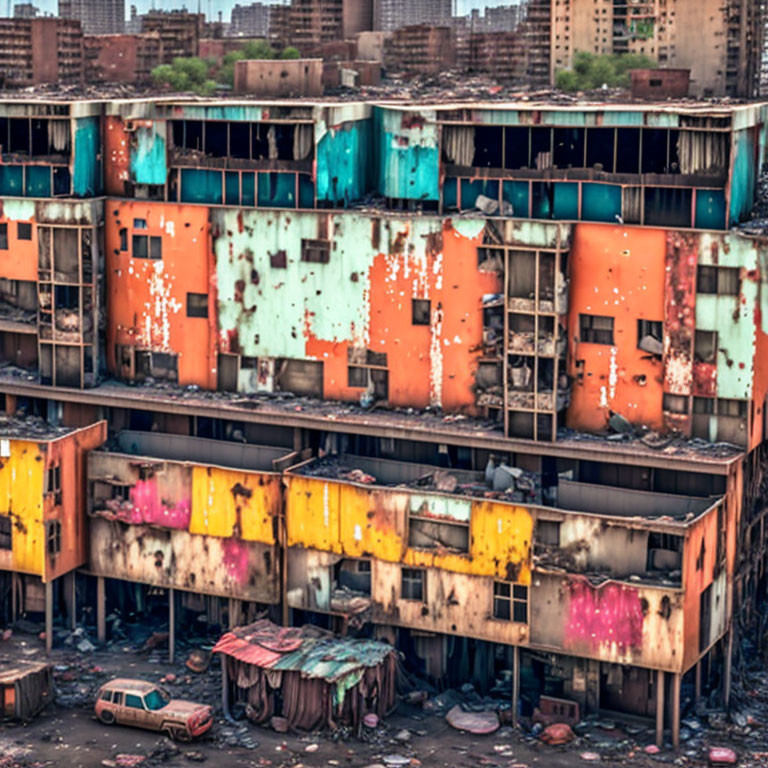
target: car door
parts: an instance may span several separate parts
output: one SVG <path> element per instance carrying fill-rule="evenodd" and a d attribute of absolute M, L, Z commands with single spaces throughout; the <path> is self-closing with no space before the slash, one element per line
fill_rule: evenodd
<path fill-rule="evenodd" d="M 124 693 L 121 691 L 114 691 L 112 702 L 112 710 L 114 713 L 117 724 L 126 724 L 124 701 Z"/>
<path fill-rule="evenodd" d="M 144 707 L 142 697 L 137 693 L 126 693 L 124 705 L 125 719 L 126 724 L 138 727 L 147 727 L 144 721 L 146 713 Z"/>
<path fill-rule="evenodd" d="M 163 710 L 153 709 L 148 705 L 146 699 L 149 694 L 144 696 L 144 720 L 145 724 L 144 727 L 156 730 L 160 730 L 162 726 L 164 718 Z"/>

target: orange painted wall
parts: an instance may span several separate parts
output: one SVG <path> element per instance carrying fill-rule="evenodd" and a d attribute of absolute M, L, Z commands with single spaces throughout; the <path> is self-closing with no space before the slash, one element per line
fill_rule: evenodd
<path fill-rule="evenodd" d="M 101 421 L 48 443 L 46 454 L 46 468 L 57 465 L 61 467 L 61 505 L 54 506 L 53 495 L 46 495 L 44 503 L 44 521 L 59 520 L 61 524 L 61 552 L 56 555 L 49 554 L 46 547 L 45 580 L 52 580 L 84 564 L 87 559 L 86 513 L 87 483 L 86 473 L 87 465 L 87 452 L 102 445 L 107 439 L 107 421 Z"/>
<path fill-rule="evenodd" d="M 455 231 L 449 219 L 443 227 L 442 242 L 428 246 L 426 262 L 395 270 L 391 268 L 391 259 L 409 260 L 408 254 L 378 253 L 368 274 L 370 289 L 370 349 L 387 354 L 389 401 L 391 406 L 421 408 L 438 403 L 446 410 L 473 412 L 475 397 L 472 389 L 483 329 L 482 295 L 503 290 L 497 273 L 478 271 L 477 249 L 482 243 L 482 232 L 477 238 L 469 238 Z M 347 386 L 348 342 L 328 342 L 317 339 L 308 333 L 306 348 L 307 355 L 324 361 L 324 396 L 329 399 L 356 400 L 364 390 Z M 412 320 L 412 298 L 430 299 L 431 325 L 413 325 Z M 408 240 L 407 222 L 398 221 L 403 230 L 401 240 Z"/>
<path fill-rule="evenodd" d="M 8 241 L 8 251 L 0 251 L 0 277 L 10 280 L 31 281 L 37 281 L 38 271 L 38 240 L 37 229 L 32 218 L 25 221 L 32 223 L 32 240 L 19 240 L 18 235 L 18 221 L 9 219 L 0 215 L 0 223 L 7 223 Z M 0 214 L 2 213 L 2 204 L 0 200 Z"/>
<path fill-rule="evenodd" d="M 178 354 L 178 384 L 216 388 L 215 281 L 211 280 L 212 258 L 208 207 L 134 201 L 108 202 L 105 228 L 108 306 L 107 357 L 109 370 L 116 374 L 115 345 L 121 344 L 152 351 Z M 143 234 L 162 237 L 162 260 L 132 258 L 132 234 Z M 187 293 L 209 294 L 209 318 L 187 317 Z M 128 251 L 120 251 L 120 228 L 127 228 Z M 134 228 L 136 218 L 147 222 L 147 229 Z"/>
<path fill-rule="evenodd" d="M 660 359 L 645 360 L 649 355 L 638 348 L 638 319 L 663 322 L 666 233 L 662 230 L 595 224 L 579 224 L 575 227 L 570 266 L 571 284 L 568 326 L 569 334 L 570 374 L 574 380 L 571 402 L 567 415 L 567 426 L 577 429 L 591 431 L 605 429 L 611 411 L 617 412 L 634 424 L 643 424 L 655 429 L 662 428 L 662 363 Z M 580 341 L 579 314 L 614 317 L 614 345 L 585 343 Z"/>
<path fill-rule="evenodd" d="M 130 181 L 130 136 L 125 130 L 122 118 L 111 116 L 105 116 L 103 123 L 103 137 L 105 162 L 104 167 L 104 179 L 105 191 L 107 195 L 125 196 L 125 182 Z"/>
<path fill-rule="evenodd" d="M 765 426 L 765 404 L 768 393 L 768 335 L 762 331 L 762 319 L 760 307 L 760 301 L 757 304 L 755 321 L 756 325 L 753 388 L 753 404 L 748 450 L 752 450 L 762 443 Z"/>

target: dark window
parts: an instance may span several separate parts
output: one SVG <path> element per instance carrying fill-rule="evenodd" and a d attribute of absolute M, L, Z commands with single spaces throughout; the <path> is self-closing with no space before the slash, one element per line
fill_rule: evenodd
<path fill-rule="evenodd" d="M 558 546 L 560 545 L 560 529 L 561 523 L 558 521 L 538 520 L 536 524 L 536 537 L 537 543 Z"/>
<path fill-rule="evenodd" d="M 718 416 L 725 416 L 742 418 L 746 418 L 747 412 L 748 401 L 743 400 L 727 399 L 719 398 L 717 401 L 717 412 Z"/>
<path fill-rule="evenodd" d="M 714 406 L 715 402 L 714 398 L 694 397 L 693 404 L 693 412 L 696 414 L 714 414 Z"/>
<path fill-rule="evenodd" d="M 696 362 L 713 363 L 716 361 L 717 345 L 717 332 L 711 331 L 695 330 L 694 354 Z"/>
<path fill-rule="evenodd" d="M 197 318 L 208 318 L 208 294 L 187 293 L 187 316 Z"/>
<path fill-rule="evenodd" d="M 28 241 L 32 240 L 32 227 L 31 223 L 22 222 L 18 222 L 17 227 L 17 236 L 19 240 L 24 240 Z"/>
<path fill-rule="evenodd" d="M 158 236 L 136 235 L 134 234 L 132 239 L 133 245 L 133 257 L 143 259 L 153 259 L 158 260 L 162 258 L 162 238 Z"/>
<path fill-rule="evenodd" d="M 401 593 L 402 599 L 408 600 L 425 601 L 425 571 L 418 569 L 402 569 L 402 584 Z"/>
<path fill-rule="evenodd" d="M 112 701 L 112 691 L 110 690 L 106 690 L 101 692 L 99 699 L 103 701 L 110 702 Z"/>
<path fill-rule="evenodd" d="M 305 262 L 316 263 L 328 263 L 330 258 L 330 240 L 322 240 L 302 239 L 301 254 L 301 260 Z"/>
<path fill-rule="evenodd" d="M 414 298 L 412 301 L 412 325 L 430 325 L 431 307 L 431 303 L 429 299 L 418 299 Z"/>
<path fill-rule="evenodd" d="M 147 224 L 146 220 L 137 218 L 133 220 L 133 229 L 147 229 Z"/>
<path fill-rule="evenodd" d="M 120 240 L 120 251 L 128 251 L 128 237 L 126 228 L 122 228 L 119 232 Z"/>
<path fill-rule="evenodd" d="M 125 706 L 127 707 L 139 709 L 144 709 L 141 697 L 137 695 L 131 694 L 126 694 L 125 701 Z"/>
<path fill-rule="evenodd" d="M 12 521 L 10 515 L 0 515 L 0 549 L 8 550 L 12 549 Z"/>
<path fill-rule="evenodd" d="M 648 549 L 663 550 L 674 552 L 682 552 L 683 541 L 683 537 L 678 535 L 656 532 L 649 532 Z"/>
<path fill-rule="evenodd" d="M 114 692 L 113 697 L 113 703 L 117 705 L 122 705 L 123 701 L 123 693 L 121 692 Z"/>
<path fill-rule="evenodd" d="M 702 592 L 700 596 L 700 615 L 699 619 L 700 623 L 699 632 L 699 649 L 701 653 L 709 647 L 710 639 L 711 605 L 712 586 L 710 583 Z"/>
<path fill-rule="evenodd" d="M 0 250 L 8 250 L 8 227 L 7 223 L 0 223 Z"/>
<path fill-rule="evenodd" d="M 283 269 L 287 268 L 287 255 L 285 250 L 279 250 L 269 254 L 270 258 L 270 264 L 271 268 L 279 268 Z"/>
<path fill-rule="evenodd" d="M 507 582 L 494 582 L 493 603 L 493 616 L 498 619 L 507 621 L 511 620 L 518 623 L 528 623 L 528 588 L 523 585 L 511 584 Z"/>
<path fill-rule="evenodd" d="M 47 476 L 46 480 L 47 486 L 46 492 L 55 495 L 54 504 L 61 504 L 61 471 L 60 466 L 52 466 L 47 469 Z"/>
<path fill-rule="evenodd" d="M 353 366 L 348 366 L 348 387 L 368 387 L 368 369 L 363 367 Z"/>
<path fill-rule="evenodd" d="M 643 339 L 649 336 L 658 341 L 662 341 L 663 337 L 663 325 L 661 321 L 651 321 L 642 319 L 638 319 L 638 347 Z"/>
<path fill-rule="evenodd" d="M 732 295 L 738 295 L 740 287 L 739 272 L 738 268 L 727 267 L 699 266 L 697 270 L 697 292 L 705 294 Z"/>
<path fill-rule="evenodd" d="M 688 398 L 684 396 L 669 394 L 663 394 L 663 410 L 671 413 L 686 414 L 688 410 Z"/>
<path fill-rule="evenodd" d="M 582 342 L 612 345 L 614 342 L 613 337 L 614 319 L 610 317 L 580 314 L 580 338 Z"/>
<path fill-rule="evenodd" d="M 47 533 L 47 551 L 49 555 L 57 555 L 61 550 L 61 523 L 57 520 L 51 520 L 46 523 Z"/>

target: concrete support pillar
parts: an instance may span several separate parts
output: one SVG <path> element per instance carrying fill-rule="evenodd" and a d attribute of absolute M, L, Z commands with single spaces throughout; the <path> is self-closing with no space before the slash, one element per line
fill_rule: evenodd
<path fill-rule="evenodd" d="M 664 687 L 665 683 L 665 674 L 662 670 L 658 670 L 656 674 L 656 746 L 663 747 L 664 719 L 665 695 Z"/>
<path fill-rule="evenodd" d="M 512 708 L 513 726 L 517 727 L 518 721 L 518 716 L 520 692 L 520 659 L 519 646 L 515 645 L 513 648 L 513 680 L 512 703 Z"/>
<path fill-rule="evenodd" d="M 682 677 L 680 673 L 674 673 L 671 680 L 672 688 L 672 743 L 675 750 L 679 749 L 680 743 L 681 700 L 681 687 Z"/>
<path fill-rule="evenodd" d="M 724 705 L 727 711 L 729 707 L 731 689 L 732 677 L 733 632 L 733 626 L 731 625 L 727 633 L 726 638 L 724 656 L 724 668 L 723 687 Z"/>
<path fill-rule="evenodd" d="M 697 701 L 701 698 L 702 692 L 702 660 L 700 659 L 695 666 L 695 701 Z"/>
<path fill-rule="evenodd" d="M 11 611 L 12 621 L 14 622 L 18 619 L 19 613 L 19 593 L 20 591 L 19 586 L 20 582 L 18 574 L 15 572 L 11 572 Z"/>
<path fill-rule="evenodd" d="M 170 663 L 174 663 L 175 659 L 175 590 L 171 587 L 168 592 L 169 604 L 169 659 Z"/>
<path fill-rule="evenodd" d="M 76 572 L 73 571 L 66 575 L 67 580 L 66 584 L 67 588 L 67 608 L 69 616 L 69 624 L 71 629 L 74 630 L 77 624 L 77 595 Z"/>
<path fill-rule="evenodd" d="M 100 644 L 104 644 L 106 640 L 105 607 L 106 600 L 105 595 L 105 582 L 104 577 L 98 576 L 97 581 L 96 613 L 97 615 L 97 639 Z"/>
<path fill-rule="evenodd" d="M 45 643 L 46 655 L 50 655 L 52 649 L 53 633 L 53 581 L 47 581 L 44 586 L 45 594 Z"/>

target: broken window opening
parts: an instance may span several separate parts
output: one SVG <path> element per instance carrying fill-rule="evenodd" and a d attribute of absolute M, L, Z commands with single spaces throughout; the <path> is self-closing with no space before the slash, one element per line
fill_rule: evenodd
<path fill-rule="evenodd" d="M 739 295 L 740 289 L 740 272 L 739 268 L 730 267 L 708 266 L 698 266 L 697 271 L 697 292 L 704 294 L 731 295 Z"/>
<path fill-rule="evenodd" d="M 25 222 L 17 222 L 17 236 L 18 240 L 31 241 L 32 239 L 32 227 L 31 223 Z"/>
<path fill-rule="evenodd" d="M 682 227 L 687 228 L 692 226 L 692 190 L 688 188 L 670 187 L 646 187 L 644 190 L 645 224 L 651 226 L 659 226 Z"/>
<path fill-rule="evenodd" d="M 530 129 L 526 127 L 513 126 L 505 128 L 505 149 L 504 168 L 514 170 L 528 168 L 530 164 L 529 141 L 529 135 Z"/>
<path fill-rule="evenodd" d="M 716 362 L 717 350 L 717 343 L 718 335 L 716 331 L 695 330 L 694 357 L 696 362 L 708 363 L 712 363 Z"/>
<path fill-rule="evenodd" d="M 502 148 L 503 142 L 502 136 L 503 128 L 494 126 L 477 126 L 474 130 L 474 143 L 475 147 L 474 156 L 471 163 L 473 167 L 502 168 L 503 166 Z"/>
<path fill-rule="evenodd" d="M 493 589 L 493 616 L 497 619 L 519 623 L 528 623 L 528 586 L 505 582 L 495 581 Z"/>
<path fill-rule="evenodd" d="M 12 550 L 12 521 L 9 513 L 4 515 L 0 515 L 0 549 L 5 550 Z"/>
<path fill-rule="evenodd" d="M 573 168 L 583 168 L 585 164 L 585 128 L 554 128 L 554 138 L 553 163 L 555 167 L 564 169 Z"/>
<path fill-rule="evenodd" d="M 713 415 L 715 412 L 715 398 L 698 397 L 694 397 L 693 402 L 693 410 L 694 414 L 698 414 Z"/>
<path fill-rule="evenodd" d="M 331 244 L 330 240 L 310 239 L 302 239 L 301 246 L 301 261 L 309 263 L 329 263 L 330 257 Z"/>
<path fill-rule="evenodd" d="M 334 568 L 334 581 L 341 588 L 347 589 L 369 597 L 371 596 L 371 564 L 369 560 L 347 559 L 342 559 Z"/>
<path fill-rule="evenodd" d="M 705 651 L 709 645 L 710 641 L 711 607 L 712 587 L 710 583 L 702 592 L 700 596 L 699 617 L 700 624 L 699 631 L 699 648 L 700 652 Z"/>
<path fill-rule="evenodd" d="M 194 318 L 208 318 L 208 294 L 191 293 L 187 293 L 187 317 Z"/>
<path fill-rule="evenodd" d="M 426 509 L 411 510 L 409 517 L 409 546 L 420 549 L 441 550 L 462 553 L 469 553 L 469 524 L 455 521 L 437 518 Z"/>
<path fill-rule="evenodd" d="M 679 570 L 682 563 L 683 537 L 678 535 L 655 532 L 650 532 L 648 537 L 647 550 L 647 571 L 662 571 L 666 572 Z"/>
<path fill-rule="evenodd" d="M 660 356 L 663 352 L 663 325 L 662 321 L 653 321 L 642 319 L 638 319 L 638 324 L 637 347 L 642 350 L 651 354 Z"/>
<path fill-rule="evenodd" d="M 80 290 L 79 286 L 69 285 L 55 285 L 55 310 L 75 310 L 79 309 L 80 303 Z"/>
<path fill-rule="evenodd" d="M 401 589 L 401 599 L 406 600 L 410 600 L 422 602 L 426 602 L 426 591 L 425 587 L 426 575 L 426 571 L 422 569 L 409 569 L 403 568 L 401 574 L 402 578 Z"/>
<path fill-rule="evenodd" d="M 616 167 L 615 172 L 621 174 L 640 174 L 640 128 L 618 128 L 616 132 Z"/>
<path fill-rule="evenodd" d="M 743 419 L 747 417 L 749 401 L 744 400 L 717 398 L 717 412 L 718 416 L 723 416 Z"/>
<path fill-rule="evenodd" d="M 56 555 L 60 553 L 61 549 L 61 523 L 57 520 L 51 520 L 46 522 L 47 553 L 50 555 Z"/>
<path fill-rule="evenodd" d="M 7 223 L 0 223 L 0 250 L 8 250 L 8 227 Z"/>
<path fill-rule="evenodd" d="M 412 301 L 412 325 L 430 325 L 431 311 L 431 303 L 429 299 L 420 299 L 414 298 Z"/>
<path fill-rule="evenodd" d="M 613 334 L 614 326 L 614 318 L 610 317 L 580 314 L 580 341 L 586 343 L 614 345 L 614 338 Z"/>
<path fill-rule="evenodd" d="M 205 125 L 204 138 L 204 148 L 205 154 L 214 157 L 226 157 L 228 148 L 228 124 L 224 122 L 212 121 L 207 121 Z"/>
<path fill-rule="evenodd" d="M 133 218 L 133 229 L 139 229 L 143 230 L 147 229 L 147 220 L 139 218 Z"/>
<path fill-rule="evenodd" d="M 587 142 L 587 168 L 608 173 L 613 173 L 614 167 L 614 157 L 615 133 L 614 128 L 588 128 L 586 140 Z"/>
<path fill-rule="evenodd" d="M 688 396 L 676 395 L 668 393 L 664 393 L 663 398 L 663 410 L 670 413 L 681 414 L 688 414 Z"/>
<path fill-rule="evenodd" d="M 645 128 L 642 132 L 642 173 L 653 174 L 664 174 L 669 173 L 668 166 L 668 142 L 669 140 L 668 131 L 663 129 L 657 129 Z"/>
<path fill-rule="evenodd" d="M 536 542 L 542 545 L 560 547 L 560 538 L 561 522 L 558 521 L 544 520 L 539 519 L 536 524 Z"/>
<path fill-rule="evenodd" d="M 159 236 L 138 235 L 134 234 L 132 238 L 132 258 L 162 260 L 162 238 Z"/>

